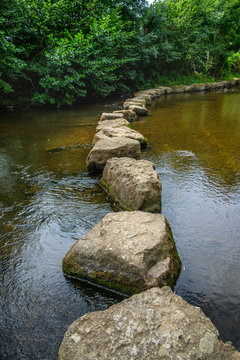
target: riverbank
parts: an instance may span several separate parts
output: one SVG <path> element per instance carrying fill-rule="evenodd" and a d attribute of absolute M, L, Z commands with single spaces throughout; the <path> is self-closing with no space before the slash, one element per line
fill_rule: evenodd
<path fill-rule="evenodd" d="M 161 80 L 161 86 L 171 87 L 183 84 L 187 85 L 202 83 L 212 83 L 224 81 L 229 81 L 234 78 L 238 78 L 240 74 L 236 74 L 236 76 L 229 78 L 230 77 L 225 77 L 220 80 L 216 78 L 202 75 L 203 74 L 195 74 L 190 76 L 180 76 L 177 78 L 162 77 Z M 23 110 L 27 111 L 32 110 L 52 110 L 56 109 L 56 105 L 52 104 L 52 105 L 48 104 L 48 105 L 41 104 L 37 105 L 29 105 L 29 102 L 25 103 L 14 103 L 11 99 L 6 99 L 4 103 L 0 103 L 0 112 L 12 111 L 17 110 L 21 111 Z M 121 98 L 124 99 L 128 97 L 132 96 L 132 93 L 126 92 L 127 93 L 120 92 L 122 93 L 113 94 L 108 97 L 103 97 L 99 96 L 95 97 L 88 97 L 81 98 L 80 102 L 76 102 L 70 106 L 65 106 L 61 107 L 64 109 L 75 108 L 80 105 L 84 105 L 98 102 L 100 100 L 105 101 L 106 103 L 115 98 L 117 99 Z M 138 91 L 143 91 L 147 89 L 146 87 L 141 87 Z M 160 87 L 160 85 L 154 84 L 154 88 Z"/>

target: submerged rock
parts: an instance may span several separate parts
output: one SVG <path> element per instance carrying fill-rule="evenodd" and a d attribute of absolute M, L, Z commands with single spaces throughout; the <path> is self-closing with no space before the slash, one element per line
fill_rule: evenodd
<path fill-rule="evenodd" d="M 103 134 L 111 138 L 116 137 L 124 137 L 137 140 L 141 145 L 145 145 L 146 144 L 146 140 L 142 134 L 135 130 L 129 128 L 125 126 L 119 127 L 109 127 L 111 126 L 102 128 L 102 130 L 95 134 L 93 141 L 93 145 L 94 144 L 99 140 L 99 136 L 100 136 Z"/>
<path fill-rule="evenodd" d="M 58 360 L 97 360 L 115 360 L 119 359 L 130 360 L 223 360 L 240 360 L 240 353 L 229 343 L 224 344 L 218 337 L 218 331 L 200 309 L 190 305 L 179 296 L 173 293 L 168 286 L 161 289 L 154 288 L 132 297 L 103 311 L 89 313 L 73 322 L 68 329 L 59 350 Z"/>
<path fill-rule="evenodd" d="M 155 166 L 152 162 L 145 160 L 137 160 L 126 158 L 110 158 L 107 162 L 102 175 L 101 183 L 106 187 L 114 201 L 118 203 L 123 209 L 131 210 L 139 210 L 151 212 L 161 212 L 161 194 L 162 186 L 156 171 L 155 170 Z"/>
<path fill-rule="evenodd" d="M 109 288 L 119 290 L 125 293 L 130 294 L 139 292 L 155 286 L 173 285 L 177 279 L 180 269 L 180 261 L 171 232 L 170 228 L 166 219 L 162 214 L 155 214 L 138 211 L 133 212 L 125 212 L 109 213 L 85 235 L 76 242 L 69 251 L 63 260 L 63 270 L 68 274 L 100 284 Z"/>
<path fill-rule="evenodd" d="M 138 159 L 140 158 L 141 151 L 140 148 L 140 143 L 136 140 L 123 137 L 117 137 L 111 138 L 107 137 L 97 142 L 91 150 L 86 160 L 88 171 L 92 171 L 101 172 L 106 164 L 107 160 L 113 157 L 128 157 Z"/>
<path fill-rule="evenodd" d="M 65 146 L 63 146 L 52 148 L 47 149 L 46 151 L 51 154 L 52 153 L 56 153 L 67 150 L 78 150 L 76 149 L 91 147 L 91 144 L 86 143 L 84 144 L 76 144 Z"/>

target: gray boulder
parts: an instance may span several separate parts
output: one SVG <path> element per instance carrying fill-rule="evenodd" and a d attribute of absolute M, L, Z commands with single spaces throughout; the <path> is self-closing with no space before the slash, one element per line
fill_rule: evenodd
<path fill-rule="evenodd" d="M 159 88 L 154 88 L 152 89 L 148 89 L 143 91 L 146 93 L 151 94 L 153 98 L 157 98 L 158 97 L 161 95 L 161 90 L 160 92 Z"/>
<path fill-rule="evenodd" d="M 172 93 L 172 88 L 171 87 L 167 87 L 161 86 L 163 87 L 159 87 L 158 89 L 164 91 L 164 94 L 168 94 Z"/>
<path fill-rule="evenodd" d="M 65 273 L 100 284 L 109 288 L 119 290 L 124 293 L 131 294 L 143 291 L 149 288 L 156 286 L 173 285 L 177 279 L 180 269 L 180 261 L 171 232 L 170 228 L 166 219 L 162 214 L 154 214 L 137 211 L 135 212 L 125 212 L 109 213 L 84 236 L 75 243 L 63 259 L 63 269 Z"/>
<path fill-rule="evenodd" d="M 197 88 L 196 84 L 189 84 L 191 85 L 186 85 L 185 88 L 185 92 L 194 92 L 198 91 Z"/>
<path fill-rule="evenodd" d="M 94 137 L 92 141 L 92 145 L 94 145 L 101 140 L 108 140 L 109 138 L 108 136 L 103 133 L 105 132 L 100 131 L 98 132 L 94 135 Z"/>
<path fill-rule="evenodd" d="M 136 97 L 147 96 L 151 96 L 152 99 L 154 99 L 161 96 L 162 95 L 167 93 L 171 93 L 172 92 L 172 88 L 168 87 L 157 87 L 159 88 L 145 90 L 137 92 L 133 95 Z"/>
<path fill-rule="evenodd" d="M 131 122 L 132 121 L 136 121 L 138 119 L 137 115 L 134 111 L 128 110 L 124 110 L 124 109 L 122 110 L 117 110 L 112 112 L 114 113 L 123 114 L 123 117 L 127 120 Z"/>
<path fill-rule="evenodd" d="M 123 103 L 126 104 L 122 106 L 125 106 L 123 107 L 133 111 L 138 115 L 140 116 L 144 116 L 147 115 L 148 111 L 148 109 L 146 107 L 137 105 L 132 103 Z"/>
<path fill-rule="evenodd" d="M 136 140 L 123 137 L 119 137 L 111 138 L 107 137 L 97 142 L 91 150 L 87 157 L 86 162 L 88 170 L 89 171 L 97 172 L 101 172 L 106 164 L 107 160 L 113 157 L 128 157 L 132 158 L 139 159 L 141 154 L 140 143 Z"/>
<path fill-rule="evenodd" d="M 115 113 L 114 112 L 110 113 L 102 113 L 100 119 L 100 121 L 112 120 L 115 119 L 124 118 L 124 115 L 119 113 Z"/>
<path fill-rule="evenodd" d="M 122 118 L 117 118 L 119 119 L 111 120 L 99 121 L 99 122 L 97 126 L 96 131 L 98 131 L 102 130 L 107 127 L 116 127 L 129 126 L 130 124 L 126 119 Z"/>
<path fill-rule="evenodd" d="M 161 212 L 161 194 L 162 186 L 156 171 L 155 170 L 155 166 L 152 162 L 145 160 L 138 160 L 126 158 L 110 158 L 107 162 L 102 175 L 101 183 L 109 192 L 113 200 L 120 205 L 123 209 L 132 211 L 135 210 L 139 210 L 151 212 Z"/>
<path fill-rule="evenodd" d="M 142 99 L 142 102 L 140 98 L 139 101 L 134 101 L 126 100 L 123 104 L 123 108 L 127 110 L 129 109 L 130 111 L 130 106 L 146 107 L 145 106 L 145 101 L 146 100 Z"/>
<path fill-rule="evenodd" d="M 137 94 L 137 98 L 142 99 L 146 100 L 145 101 L 146 106 L 150 106 L 151 105 L 153 100 L 151 95 L 148 94 L 143 92 L 138 92 L 140 93 L 136 93 L 135 95 Z"/>
<path fill-rule="evenodd" d="M 209 89 L 207 84 L 203 83 L 199 83 L 195 84 L 192 85 L 195 85 L 195 91 L 205 91 Z"/>
<path fill-rule="evenodd" d="M 224 84 L 224 88 L 228 88 L 226 89 L 232 88 L 238 84 L 238 83 L 234 78 L 233 80 L 223 81 L 222 83 Z"/>
<path fill-rule="evenodd" d="M 112 306 L 108 310 L 89 313 L 81 317 L 71 324 L 66 333 L 60 348 L 57 360 L 165 360 L 240 360 L 240 355 L 230 343 L 224 343 L 218 339 L 218 331 L 200 309 L 190 305 L 179 296 L 173 293 L 167 286 L 161 289 L 153 288 L 140 294 L 135 295 L 130 298 Z"/>
<path fill-rule="evenodd" d="M 145 106 L 146 104 L 145 98 L 135 97 L 134 98 L 130 98 L 125 100 L 125 102 L 135 103 L 137 104 L 141 104 L 141 106 Z"/>
<path fill-rule="evenodd" d="M 219 90 L 219 89 L 223 89 L 225 85 L 224 82 L 213 82 L 211 83 L 207 83 L 207 85 L 210 91 Z"/>
<path fill-rule="evenodd" d="M 93 145 L 94 144 L 99 140 L 99 136 L 102 134 L 111 138 L 116 137 L 124 137 L 137 140 L 141 145 L 145 145 L 146 144 L 146 140 L 142 134 L 135 130 L 129 128 L 125 126 L 119 127 L 109 127 L 111 126 L 102 128 L 102 130 L 95 134 L 93 141 Z"/>
<path fill-rule="evenodd" d="M 185 92 L 185 86 L 183 85 L 175 85 L 177 86 L 173 86 L 172 89 L 172 93 L 181 93 Z"/>
<path fill-rule="evenodd" d="M 155 89 L 148 89 L 150 90 L 145 90 L 136 92 L 134 95 L 135 97 L 139 97 L 139 95 L 146 95 L 151 96 L 152 99 L 154 99 L 158 97 L 157 93 L 156 93 Z"/>

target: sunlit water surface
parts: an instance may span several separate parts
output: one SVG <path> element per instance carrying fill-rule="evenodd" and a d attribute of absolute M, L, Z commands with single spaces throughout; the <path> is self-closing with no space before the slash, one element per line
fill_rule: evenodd
<path fill-rule="evenodd" d="M 90 105 L 69 111 L 15 112 L 1 114 L 0 123 L 0 318 L 0 360 L 27 359 L 51 360 L 56 358 L 58 349 L 68 325 L 78 317 L 90 311 L 105 309 L 112 304 L 121 301 L 122 297 L 89 285 L 69 280 L 63 276 L 61 265 L 62 259 L 73 243 L 99 221 L 104 215 L 113 210 L 97 182 L 97 178 L 90 177 L 86 171 L 85 161 L 100 113 L 120 107 L 122 102 Z M 166 96 L 162 98 L 152 106 L 150 115 L 132 124 L 134 128 L 148 138 L 149 148 L 143 152 L 143 157 L 154 162 L 163 185 L 163 202 L 162 211 L 169 220 L 183 265 L 175 291 L 191 303 L 200 306 L 218 328 L 222 339 L 232 341 L 240 350 L 240 150 L 240 92 L 204 93 Z"/>

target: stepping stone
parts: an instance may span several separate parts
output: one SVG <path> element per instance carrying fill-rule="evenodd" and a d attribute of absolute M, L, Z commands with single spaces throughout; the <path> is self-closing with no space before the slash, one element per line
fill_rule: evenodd
<path fill-rule="evenodd" d="M 112 120 L 115 119 L 124 118 L 124 114 L 118 113 L 102 113 L 100 119 L 100 121 Z"/>
<path fill-rule="evenodd" d="M 120 137 L 124 137 L 136 140 L 142 145 L 146 145 L 146 140 L 142 134 L 135 130 L 129 128 L 125 126 L 119 127 L 109 127 L 111 126 L 102 128 L 102 130 L 96 133 L 93 140 L 93 144 L 94 144 L 98 141 L 102 134 L 111 138 Z"/>
<path fill-rule="evenodd" d="M 129 121 L 131 122 L 132 121 L 136 121 L 138 119 L 137 115 L 134 111 L 128 110 L 116 110 L 118 111 L 113 111 L 113 113 L 118 113 L 123 114 L 124 118 Z"/>
<path fill-rule="evenodd" d="M 69 251 L 63 260 L 63 269 L 65 273 L 100 285 L 129 294 L 140 292 L 155 286 L 173 285 L 178 277 L 180 266 L 180 261 L 171 232 L 169 225 L 163 214 L 155 214 L 139 211 L 135 212 L 125 212 L 109 213 L 85 235 L 76 242 Z"/>
<path fill-rule="evenodd" d="M 138 160 L 126 158 L 110 158 L 107 162 L 102 175 L 101 182 L 104 187 L 108 190 L 112 199 L 121 207 L 125 210 L 139 210 L 151 212 L 161 212 L 161 193 L 162 187 L 157 173 L 155 170 L 155 166 L 152 162 L 145 160 Z"/>
<path fill-rule="evenodd" d="M 112 120 L 99 121 L 98 125 L 97 126 L 96 131 L 98 131 L 102 130 L 107 127 L 107 128 L 110 127 L 114 128 L 115 127 L 130 126 L 130 124 L 126 119 L 122 118 L 118 119 Z"/>
<path fill-rule="evenodd" d="M 153 288 L 140 294 L 135 295 L 130 298 L 110 307 L 106 310 L 89 313 L 73 322 L 66 332 L 58 354 L 58 360 L 107 360 L 111 359 L 136 360 L 228 360 L 240 360 L 240 353 L 229 343 L 223 343 L 219 338 L 219 333 L 215 327 L 199 308 L 190 305 L 179 296 L 173 293 L 168 286 L 161 289 Z"/>
<path fill-rule="evenodd" d="M 138 159 L 140 159 L 141 150 L 139 141 L 123 137 L 116 137 L 112 138 L 106 137 L 106 139 L 101 140 L 97 142 L 91 150 L 86 160 L 88 171 L 93 172 L 102 172 L 107 160 L 113 157 L 128 157 Z"/>

